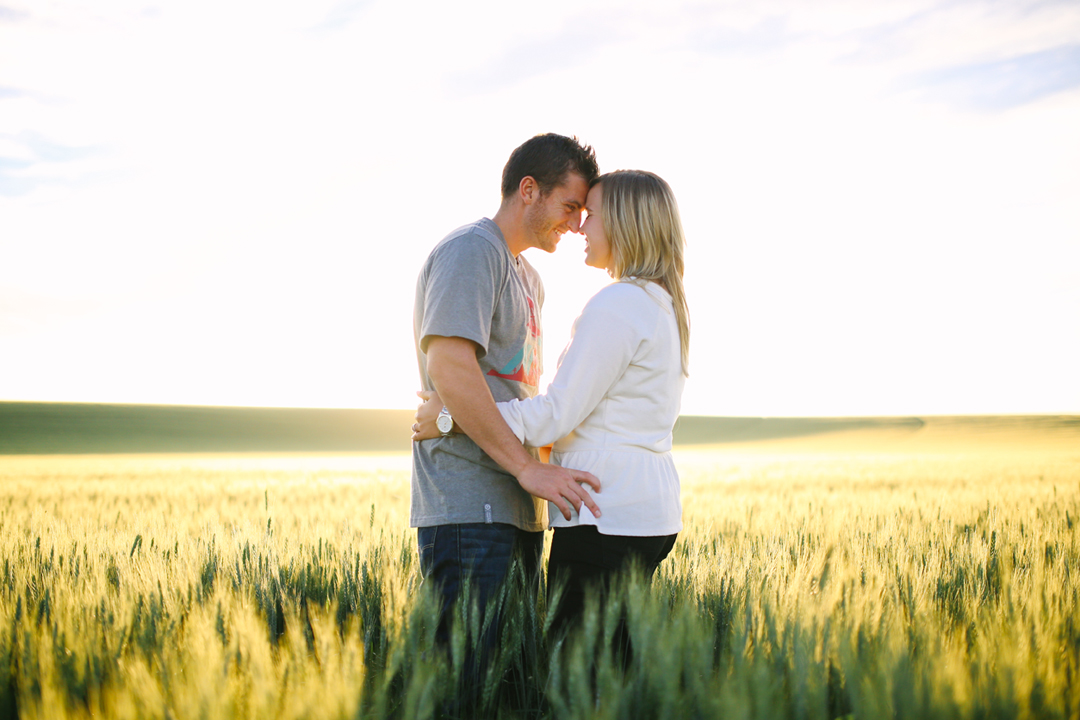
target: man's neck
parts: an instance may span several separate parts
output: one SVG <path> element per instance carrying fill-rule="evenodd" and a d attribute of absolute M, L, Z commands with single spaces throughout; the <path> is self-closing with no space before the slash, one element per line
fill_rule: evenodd
<path fill-rule="evenodd" d="M 523 206 L 518 206 L 503 204 L 491 219 L 499 228 L 510 252 L 515 258 L 525 249 L 530 247 L 526 240 L 523 223 Z"/>

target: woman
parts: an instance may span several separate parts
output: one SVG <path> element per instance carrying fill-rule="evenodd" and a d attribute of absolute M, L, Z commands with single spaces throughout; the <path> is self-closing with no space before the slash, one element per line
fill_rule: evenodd
<path fill-rule="evenodd" d="M 550 462 L 592 473 L 601 480 L 603 491 L 596 499 L 603 512 L 598 519 L 584 506 L 567 521 L 554 507 L 549 514 L 554 532 L 549 561 L 549 579 L 566 584 L 555 627 L 561 627 L 582 613 L 586 588 L 597 583 L 603 584 L 630 562 L 639 564 L 650 578 L 672 547 L 682 526 L 679 480 L 670 451 L 687 370 L 689 335 L 688 311 L 683 288 L 684 237 L 675 199 L 667 183 L 651 172 L 619 171 L 600 176 L 588 193 L 582 233 L 586 236 L 586 265 L 605 269 L 616 281 L 592 297 L 575 322 L 571 340 L 561 356 L 555 378 L 544 395 L 497 404 L 505 420 L 525 446 L 540 447 L 554 443 Z M 418 411 L 415 441 L 439 436 L 434 421 L 443 403 L 434 394 Z"/>

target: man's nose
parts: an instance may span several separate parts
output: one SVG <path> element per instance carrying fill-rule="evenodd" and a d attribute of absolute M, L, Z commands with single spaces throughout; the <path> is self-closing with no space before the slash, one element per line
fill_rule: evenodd
<path fill-rule="evenodd" d="M 571 232 L 576 234 L 579 233 L 581 223 L 582 213 L 583 212 L 579 211 L 572 214 L 569 224 L 568 222 Z"/>

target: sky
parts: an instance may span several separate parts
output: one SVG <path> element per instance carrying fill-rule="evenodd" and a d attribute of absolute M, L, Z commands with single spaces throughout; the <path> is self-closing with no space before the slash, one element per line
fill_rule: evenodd
<path fill-rule="evenodd" d="M 1080 4 L 1072 0 L 764 0 L 720 2 L 412 2 L 373 0 L 111 0 L 36 2 L 0 0 L 0 400 L 388 408 L 412 408 L 418 383 L 411 324 L 416 276 L 428 252 L 447 232 L 498 210 L 500 171 L 512 149 L 538 132 L 572 134 L 595 147 L 601 169 L 642 168 L 664 176 L 675 192 L 688 238 L 686 284 L 692 321 L 690 374 L 683 413 L 734 416 L 1080 413 Z M 583 265 L 584 238 L 568 233 L 554 255 L 526 251 L 545 279 L 545 378 L 550 379 L 576 313 L 610 278 Z"/>

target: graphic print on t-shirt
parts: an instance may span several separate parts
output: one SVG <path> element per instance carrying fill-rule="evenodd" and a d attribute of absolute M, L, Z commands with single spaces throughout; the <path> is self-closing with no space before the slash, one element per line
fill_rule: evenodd
<path fill-rule="evenodd" d="M 531 297 L 526 297 L 528 303 L 529 317 L 524 345 L 506 365 L 498 371 L 494 369 L 488 371 L 488 375 L 517 381 L 534 387 L 538 386 L 541 366 L 541 349 L 540 328 L 535 306 Z"/>

